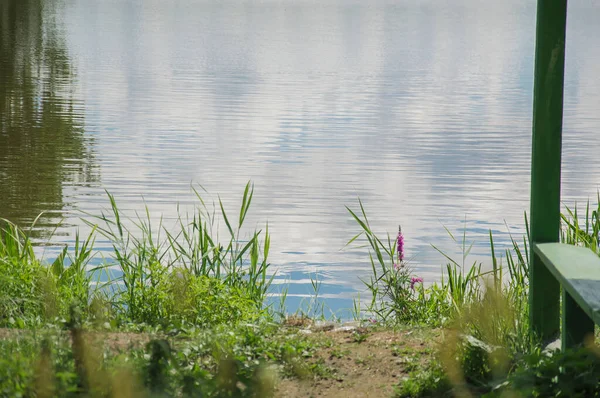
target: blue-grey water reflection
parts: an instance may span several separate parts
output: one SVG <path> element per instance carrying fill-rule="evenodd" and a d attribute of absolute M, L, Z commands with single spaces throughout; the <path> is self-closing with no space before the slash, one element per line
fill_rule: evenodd
<path fill-rule="evenodd" d="M 60 189 L 61 194 L 31 202 L 28 213 L 7 213 L 25 223 L 39 211 L 57 209 L 68 218 L 54 240 L 69 241 L 77 224 L 82 227 L 77 210 L 96 213 L 108 205 L 104 190 L 110 191 L 128 213 L 142 209 L 142 196 L 155 218 L 162 214 L 167 225 L 175 216 L 177 201 L 185 208 L 194 202 L 190 184 L 199 184 L 223 198 L 226 208 L 232 211 L 238 206 L 245 183 L 251 179 L 257 186 L 249 225 L 268 223 L 272 236 L 272 262 L 279 271 L 278 283 L 290 282 L 291 305 L 312 292 L 310 276 L 318 273 L 323 282 L 321 294 L 334 310 L 351 306 L 350 298 L 363 289 L 359 278 L 370 271 L 366 249 L 340 250 L 359 230 L 343 206 L 355 207 L 360 196 L 376 231 L 394 233 L 401 222 L 405 233 L 407 255 L 416 272 L 436 279 L 445 260 L 429 244 L 457 253 L 443 227 L 460 232 L 466 226 L 468 239 L 476 241 L 472 256 L 486 262 L 488 229 L 492 229 L 500 243 L 507 241 L 506 221 L 515 235 L 523 232 L 523 211 L 528 210 L 535 6 L 533 1 L 342 0 L 218 1 L 67 0 L 59 7 L 45 9 L 48 21 L 56 21 L 73 74 L 64 88 L 77 106 L 68 107 L 82 124 L 78 142 L 85 143 L 88 152 L 76 148 L 64 157 L 74 165 L 93 164 L 94 178 L 72 178 L 61 172 L 58 182 L 47 177 L 26 180 L 32 190 Z M 600 184 L 600 140 L 600 79 L 597 74 L 600 57 L 600 3 L 583 0 L 569 4 L 565 99 L 563 198 L 566 204 L 594 199 Z M 18 165 L 0 150 L 0 181 L 4 184 L 18 184 Z M 25 200 L 20 190 L 13 190 L 5 201 L 12 210 Z M 25 147 L 14 147 L 12 155 L 23 157 Z"/>

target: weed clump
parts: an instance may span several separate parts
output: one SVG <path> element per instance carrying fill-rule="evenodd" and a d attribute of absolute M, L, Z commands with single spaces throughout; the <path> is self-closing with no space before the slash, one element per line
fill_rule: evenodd
<path fill-rule="evenodd" d="M 130 324 L 169 328 L 191 325 L 203 327 L 235 322 L 252 322 L 269 315 L 263 306 L 273 276 L 267 274 L 270 237 L 267 226 L 264 233 L 256 230 L 247 241 L 239 236 L 253 197 L 253 187 L 248 183 L 245 189 L 237 223 L 234 229 L 219 199 L 220 214 L 229 234 L 229 240 L 222 244 L 213 233 L 220 220 L 210 211 L 196 190 L 200 205 L 191 217 L 178 219 L 175 230 L 169 230 L 161 225 L 153 230 L 148 208 L 144 217 L 128 220 L 122 215 L 113 196 L 109 194 L 111 206 L 110 213 L 84 220 L 93 230 L 86 240 L 77 234 L 73 248 L 65 247 L 51 264 L 46 264 L 36 257 L 34 244 L 26 232 L 4 219 L 0 231 L 0 326 L 24 328 L 59 322 L 69 317 L 69 308 L 76 306 L 84 322 L 108 324 L 113 327 Z M 94 242 L 98 234 L 109 241 L 113 248 L 109 258 L 99 262 L 93 250 Z"/>

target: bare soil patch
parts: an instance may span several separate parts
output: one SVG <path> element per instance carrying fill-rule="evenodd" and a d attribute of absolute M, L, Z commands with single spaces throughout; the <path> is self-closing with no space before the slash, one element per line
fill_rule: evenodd
<path fill-rule="evenodd" d="M 370 331 L 322 332 L 311 335 L 322 348 L 313 357 L 305 359 L 312 370 L 310 377 L 300 378 L 283 378 L 277 386 L 275 397 L 388 397 L 393 395 L 395 386 L 415 367 L 431 360 L 434 346 L 440 335 L 439 330 Z"/>

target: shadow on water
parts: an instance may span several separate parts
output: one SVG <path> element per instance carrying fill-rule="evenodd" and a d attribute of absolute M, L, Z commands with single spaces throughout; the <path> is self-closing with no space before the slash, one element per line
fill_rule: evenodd
<path fill-rule="evenodd" d="M 40 0 L 5 0 L 0 3 L 0 218 L 5 218 L 22 225 L 29 225 L 42 211 L 47 212 L 41 217 L 36 235 L 41 238 L 49 233 L 51 224 L 62 217 L 63 212 L 69 208 L 67 188 L 88 185 L 98 180 L 98 172 L 94 165 L 93 142 L 84 135 L 84 105 L 76 96 L 76 76 L 67 52 L 64 38 L 55 17 L 56 5 Z"/>

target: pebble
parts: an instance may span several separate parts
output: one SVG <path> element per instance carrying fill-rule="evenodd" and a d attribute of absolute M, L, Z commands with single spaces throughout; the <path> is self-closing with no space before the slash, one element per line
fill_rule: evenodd
<path fill-rule="evenodd" d="M 551 356 L 554 351 L 562 349 L 561 348 L 561 340 L 559 339 L 556 340 L 550 343 L 544 348 L 542 352 L 546 355 L 549 356 Z"/>
<path fill-rule="evenodd" d="M 334 329 L 333 328 L 333 332 L 347 332 L 356 330 L 358 328 L 355 326 L 341 326 Z"/>
<path fill-rule="evenodd" d="M 361 321 L 351 321 L 342 323 L 338 323 L 330 321 L 317 321 L 311 325 L 307 328 L 299 330 L 299 333 L 304 334 L 310 334 L 316 332 L 348 332 L 357 330 L 361 328 Z"/>

